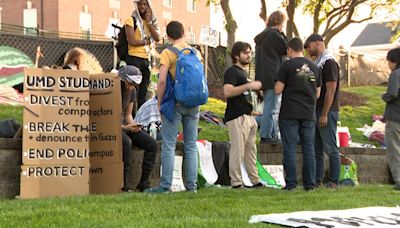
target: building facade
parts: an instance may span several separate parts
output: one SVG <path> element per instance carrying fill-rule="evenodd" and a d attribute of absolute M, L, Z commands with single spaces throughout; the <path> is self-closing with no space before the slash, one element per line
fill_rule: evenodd
<path fill-rule="evenodd" d="M 0 0 L 0 24 L 14 25 L 31 28 L 37 30 L 72 33 L 79 33 L 84 35 L 84 37 L 89 37 L 94 34 L 104 36 L 108 28 L 111 23 L 118 23 L 123 24 L 125 19 L 129 17 L 134 9 L 133 0 Z M 205 0 L 153 0 L 152 2 L 160 27 L 162 36 L 166 38 L 166 25 L 173 20 L 179 20 L 184 26 L 187 40 L 191 43 L 195 43 L 199 41 L 200 30 L 202 25 L 210 26 L 210 10 Z"/>

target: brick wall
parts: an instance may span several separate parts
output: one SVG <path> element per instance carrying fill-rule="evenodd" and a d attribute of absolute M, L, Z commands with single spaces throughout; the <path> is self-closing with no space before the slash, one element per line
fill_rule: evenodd
<path fill-rule="evenodd" d="M 33 8 L 37 8 L 37 21 L 40 29 L 56 31 L 79 33 L 79 28 L 80 12 L 84 12 L 84 5 L 87 5 L 88 11 L 92 16 L 92 34 L 104 35 L 108 25 L 109 19 L 114 17 L 114 15 L 124 23 L 125 19 L 129 17 L 134 9 L 132 0 L 40 0 L 31 0 Z M 190 28 L 196 35 L 195 41 L 198 43 L 201 25 L 210 25 L 210 8 L 206 6 L 206 1 L 197 1 L 196 12 L 191 12 L 187 10 L 187 0 L 173 0 L 172 8 L 167 7 L 162 4 L 163 0 L 152 0 L 153 4 L 159 23 L 162 34 L 164 36 L 166 26 L 170 20 L 177 20 L 183 23 L 186 33 L 190 32 Z M 2 23 L 23 26 L 23 9 L 26 9 L 27 5 L 25 0 L 1 0 L 0 7 L 2 7 L 2 16 L 1 14 Z M 42 2 L 43 4 L 43 26 L 42 23 Z"/>
<path fill-rule="evenodd" d="M 31 0 L 32 4 L 32 8 L 37 8 L 37 23 L 39 28 L 45 30 L 52 30 L 50 31 L 58 30 L 58 1 L 54 0 Z M 14 25 L 23 26 L 23 10 L 27 8 L 26 1 L 18 0 L 1 0 L 0 5 L 2 8 L 1 22 L 5 24 L 10 24 Z M 43 15 L 42 13 L 42 7 L 43 9 Z M 43 7 L 41 5 L 43 2 Z M 42 21 L 42 16 L 44 17 Z"/>

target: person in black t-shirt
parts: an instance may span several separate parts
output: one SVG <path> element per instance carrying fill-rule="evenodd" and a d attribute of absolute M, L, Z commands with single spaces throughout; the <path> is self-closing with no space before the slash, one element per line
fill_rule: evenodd
<path fill-rule="evenodd" d="M 329 156 L 329 175 L 326 183 L 326 187 L 331 188 L 338 188 L 340 171 L 341 168 L 339 150 L 336 143 L 337 122 L 339 118 L 339 107 L 340 85 L 339 66 L 331 53 L 326 50 L 322 37 L 317 34 L 313 34 L 305 41 L 305 47 L 310 55 L 312 57 L 316 57 L 316 63 L 322 72 L 322 77 L 321 95 L 317 102 L 316 112 L 317 116 L 317 121 L 315 137 L 315 148 L 316 170 L 316 182 L 317 186 L 322 186 L 324 170 L 324 152 Z"/>
<path fill-rule="evenodd" d="M 303 42 L 298 38 L 293 38 L 288 43 L 288 55 L 291 59 L 283 63 L 280 68 L 278 74 L 277 81 L 274 88 L 276 95 L 283 94 L 279 118 L 279 126 L 281 131 L 283 150 L 283 162 L 285 173 L 285 181 L 286 183 L 285 190 L 291 190 L 297 187 L 296 162 L 296 151 L 297 143 L 299 136 L 302 148 L 303 156 L 303 186 L 306 191 L 314 189 L 315 180 L 315 164 L 314 139 L 316 116 L 315 114 L 316 102 L 320 92 L 321 82 L 318 68 L 314 63 L 303 56 Z"/>
<path fill-rule="evenodd" d="M 228 128 L 231 146 L 230 145 L 229 168 L 229 173 L 231 180 L 231 186 L 234 188 L 240 188 L 244 187 L 241 171 L 241 164 L 243 159 L 243 161 L 249 177 L 252 183 L 253 187 L 259 187 L 263 186 L 259 179 L 258 172 L 256 166 L 256 144 L 255 146 L 257 128 L 258 128 L 255 118 L 251 116 L 252 106 L 251 90 L 260 90 L 262 85 L 260 81 L 249 82 L 247 72 L 243 69 L 250 63 L 251 57 L 251 46 L 247 43 L 241 42 L 237 42 L 232 46 L 231 57 L 234 64 L 224 73 L 224 95 L 227 99 L 227 104 L 224 120 Z"/>

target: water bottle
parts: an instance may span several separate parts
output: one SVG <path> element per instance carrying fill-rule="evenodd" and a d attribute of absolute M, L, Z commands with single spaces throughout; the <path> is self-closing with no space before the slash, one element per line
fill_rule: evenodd
<path fill-rule="evenodd" d="M 157 128 L 155 123 L 151 123 L 150 125 L 149 132 L 150 136 L 154 138 L 155 140 L 157 137 Z"/>

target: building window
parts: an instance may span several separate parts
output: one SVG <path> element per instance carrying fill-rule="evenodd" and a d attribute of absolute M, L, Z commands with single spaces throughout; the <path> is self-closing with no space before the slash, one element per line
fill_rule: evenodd
<path fill-rule="evenodd" d="M 37 35 L 38 31 L 37 18 L 37 9 L 33 8 L 23 9 L 23 18 L 24 34 L 27 35 Z"/>
<path fill-rule="evenodd" d="M 163 6 L 165 7 L 172 8 L 172 1 L 174 0 L 163 0 Z"/>
<path fill-rule="evenodd" d="M 194 0 L 187 0 L 187 11 L 192 12 L 196 12 L 196 1 Z"/>
<path fill-rule="evenodd" d="M 196 44 L 196 40 L 195 37 L 196 39 L 196 34 L 193 32 L 190 32 L 186 33 L 186 43 L 191 44 Z"/>
<path fill-rule="evenodd" d="M 92 30 L 92 15 L 89 13 L 84 12 L 80 12 L 79 32 L 80 32 L 82 40 L 83 39 L 90 39 L 90 35 Z"/>
<path fill-rule="evenodd" d="M 121 7 L 121 5 L 120 0 L 109 0 L 109 6 L 111 9 L 115 9 L 119 10 Z"/>

